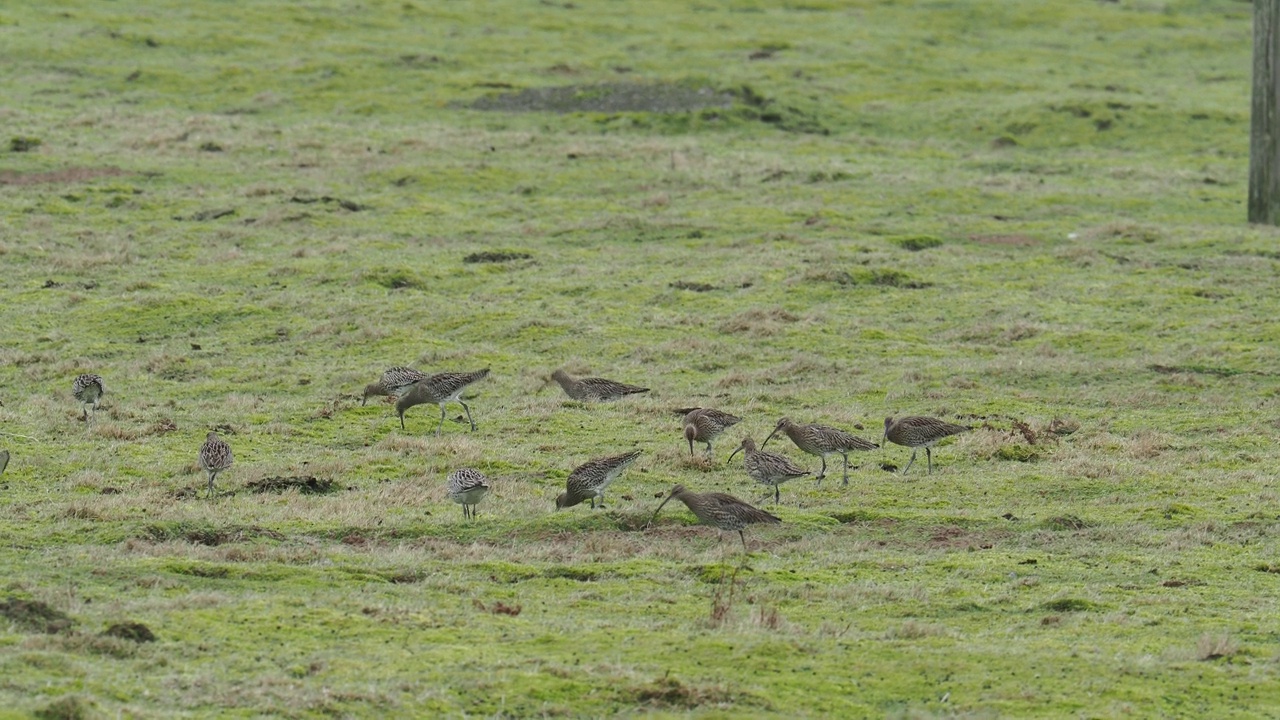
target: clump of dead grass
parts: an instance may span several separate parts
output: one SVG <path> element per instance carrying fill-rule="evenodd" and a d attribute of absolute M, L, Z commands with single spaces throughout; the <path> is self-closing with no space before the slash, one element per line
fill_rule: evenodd
<path fill-rule="evenodd" d="M 1239 650 L 1239 645 L 1227 634 L 1216 634 L 1206 633 L 1201 635 L 1197 642 L 1195 655 L 1198 660 L 1205 661 L 1234 656 Z"/>
<path fill-rule="evenodd" d="M 722 323 L 719 327 L 720 332 L 735 334 L 746 334 L 756 337 L 762 337 L 775 335 L 783 331 L 787 326 L 800 320 L 800 317 L 781 308 L 771 308 L 767 309 L 755 308 L 738 314 Z"/>

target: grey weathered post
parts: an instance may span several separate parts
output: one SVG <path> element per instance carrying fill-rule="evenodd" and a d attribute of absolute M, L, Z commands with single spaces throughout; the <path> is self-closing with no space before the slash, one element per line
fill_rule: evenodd
<path fill-rule="evenodd" d="M 1248 199 L 1248 221 L 1252 223 L 1280 224 L 1280 96 L 1280 68 L 1276 67 L 1280 59 L 1280 0 L 1254 0 L 1254 30 L 1251 125 L 1250 168 Z"/>

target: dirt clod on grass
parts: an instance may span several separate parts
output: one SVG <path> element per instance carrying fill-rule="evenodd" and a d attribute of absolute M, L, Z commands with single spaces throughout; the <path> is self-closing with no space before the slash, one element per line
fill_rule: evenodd
<path fill-rule="evenodd" d="M 243 542 L 263 537 L 278 541 L 286 539 L 284 535 L 275 531 L 257 526 L 231 525 L 222 527 L 206 526 L 192 526 L 186 523 L 163 525 L 152 525 L 147 527 L 141 537 L 144 539 L 159 542 L 174 540 L 180 540 L 194 544 L 212 547 L 230 543 Z"/>
<path fill-rule="evenodd" d="M 154 634 L 146 625 L 136 622 L 114 623 L 101 634 L 105 636 L 114 637 L 139 643 L 153 642 L 157 639 Z"/>
<path fill-rule="evenodd" d="M 472 253 L 463 258 L 463 263 L 499 263 L 517 260 L 531 259 L 531 254 L 525 252 L 511 251 L 486 251 L 484 252 Z"/>
<path fill-rule="evenodd" d="M 61 170 L 37 172 L 0 171 L 0 185 L 11 185 L 20 186 L 42 184 L 66 184 L 86 182 L 95 178 L 117 176 L 125 174 L 120 168 L 112 167 L 91 168 L 87 167 L 74 167 Z"/>
<path fill-rule="evenodd" d="M 475 110 L 509 112 L 553 112 L 557 113 L 596 112 L 604 113 L 631 112 L 673 113 L 712 108 L 730 108 L 734 103 L 734 96 L 730 93 L 712 89 L 675 83 L 606 83 L 594 85 L 571 85 L 542 88 L 531 88 L 479 98 L 468 106 Z"/>
<path fill-rule="evenodd" d="M 54 634 L 66 631 L 74 624 L 74 620 L 64 613 L 40 601 L 24 600 L 15 597 L 11 597 L 0 603 L 0 615 L 12 622 L 21 628 L 31 632 Z"/>
<path fill-rule="evenodd" d="M 317 478 L 313 476 L 277 476 L 264 478 L 249 482 L 245 487 L 252 492 L 257 493 L 275 492 L 279 493 L 289 490 L 296 490 L 302 494 L 327 494 L 341 489 L 332 479 Z"/>
<path fill-rule="evenodd" d="M 631 693 L 635 703 L 659 708 L 692 709 L 706 706 L 723 707 L 735 705 L 745 699 L 752 700 L 719 685 L 710 685 L 704 686 L 687 684 L 674 677 L 665 676 L 647 684 L 632 688 Z M 746 704 L 756 704 L 751 701 Z"/>
<path fill-rule="evenodd" d="M 84 720 L 97 716 L 92 707 L 78 696 L 68 695 L 53 701 L 49 704 L 33 712 L 33 717 L 39 720 Z"/>
<path fill-rule="evenodd" d="M 1074 515 L 1065 515 L 1052 517 L 1044 521 L 1044 526 L 1052 530 L 1081 530 L 1092 526 L 1093 524 Z"/>
<path fill-rule="evenodd" d="M 716 286 L 707 283 L 682 281 L 671 282 L 670 287 L 680 290 L 685 290 L 693 292 L 708 292 L 717 289 Z"/>
<path fill-rule="evenodd" d="M 324 203 L 327 204 L 332 203 L 336 204 L 343 209 L 353 212 L 361 211 L 368 209 L 368 206 L 359 204 L 349 200 L 330 196 L 313 197 L 293 196 L 288 200 L 293 203 L 304 204 Z"/>

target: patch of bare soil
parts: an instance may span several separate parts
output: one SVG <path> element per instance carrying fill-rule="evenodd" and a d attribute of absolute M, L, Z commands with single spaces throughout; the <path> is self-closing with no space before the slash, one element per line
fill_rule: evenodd
<path fill-rule="evenodd" d="M 68 615 L 40 601 L 27 600 L 11 597 L 0 603 L 0 615 L 24 629 L 33 632 L 53 634 L 68 630 L 74 622 Z"/>
<path fill-rule="evenodd" d="M 325 494 L 338 491 L 340 487 L 330 479 L 323 479 L 312 476 L 293 476 L 287 477 L 275 476 L 249 482 L 245 487 L 251 491 L 257 493 L 274 492 L 279 493 L 294 489 L 303 494 Z"/>
<path fill-rule="evenodd" d="M 698 87 L 674 83 L 605 83 L 594 85 L 573 85 L 527 89 L 483 97 L 471 102 L 470 107 L 477 110 L 511 112 L 554 112 L 558 113 L 591 112 L 609 113 L 626 112 L 676 113 L 709 108 L 730 108 L 736 100 L 731 93 L 706 87 Z"/>
<path fill-rule="evenodd" d="M 0 171 L 0 185 L 17 185 L 22 186 L 40 184 L 67 184 L 83 182 L 97 178 L 124 175 L 125 171 L 115 167 L 90 168 L 86 167 L 79 167 L 53 171 L 33 172 Z"/>
<path fill-rule="evenodd" d="M 154 634 L 146 625 L 136 622 L 113 623 L 102 635 L 128 640 L 138 643 L 153 642 L 157 639 Z"/>

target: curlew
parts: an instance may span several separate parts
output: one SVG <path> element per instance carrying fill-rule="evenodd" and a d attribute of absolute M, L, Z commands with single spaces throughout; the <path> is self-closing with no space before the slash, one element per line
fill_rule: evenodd
<path fill-rule="evenodd" d="M 613 401 L 626 395 L 649 392 L 649 388 L 639 387 L 601 378 L 592 377 L 579 379 L 575 379 L 570 376 L 562 369 L 557 369 L 550 377 L 559 384 L 569 397 L 575 400 L 589 401 L 593 400 L 604 401 Z"/>
<path fill-rule="evenodd" d="M 902 474 L 906 474 L 916 458 L 918 448 L 923 446 L 926 450 L 928 469 L 927 474 L 931 474 L 931 447 L 944 438 L 971 430 L 971 427 L 946 422 L 937 418 L 922 416 L 910 416 L 897 419 L 886 417 L 884 438 L 896 444 L 912 448 L 912 456 L 907 466 L 903 469 Z"/>
<path fill-rule="evenodd" d="M 635 450 L 624 454 L 591 460 L 573 470 L 566 482 L 566 491 L 556 498 L 557 509 L 575 506 L 589 499 L 594 510 L 597 498 L 603 508 L 603 494 L 608 485 L 640 456 L 643 450 Z"/>
<path fill-rule="evenodd" d="M 366 404 L 368 398 L 372 396 L 392 396 L 398 399 L 404 395 L 416 383 L 428 377 L 426 374 L 413 368 L 402 366 L 396 366 L 385 370 L 379 381 L 366 385 L 363 391 L 362 406 Z"/>
<path fill-rule="evenodd" d="M 740 451 L 744 451 L 744 465 L 749 476 L 757 482 L 774 487 L 776 504 L 780 499 L 779 487 L 782 483 L 811 474 L 784 456 L 758 450 L 752 438 L 745 437 L 738 448 L 728 458 L 727 463 Z"/>
<path fill-rule="evenodd" d="M 712 451 L 712 441 L 718 437 L 728 428 L 741 422 L 741 418 L 715 409 L 705 408 L 686 408 L 675 411 L 683 416 L 684 436 L 688 443 L 691 459 L 694 455 L 693 446 L 695 442 L 705 443 L 708 456 Z"/>
<path fill-rule="evenodd" d="M 101 399 L 105 392 L 102 376 L 95 374 L 81 374 L 74 379 L 73 386 L 73 396 L 82 404 L 83 418 L 86 422 L 91 422 L 90 405 L 95 414 Z"/>
<path fill-rule="evenodd" d="M 787 435 L 799 449 L 808 454 L 821 456 L 823 466 L 816 478 L 819 485 L 825 476 L 826 466 L 826 456 L 830 454 L 841 454 L 844 462 L 842 486 L 847 486 L 849 465 L 848 455 L 849 451 L 867 451 L 878 448 L 879 445 L 836 428 L 817 424 L 798 424 L 785 417 L 779 420 L 774 430 L 761 445 L 762 450 L 771 438 L 780 431 Z"/>
<path fill-rule="evenodd" d="M 747 548 L 743 531 L 746 525 L 757 523 L 781 523 L 780 519 L 772 514 L 754 507 L 731 495 L 716 492 L 700 493 L 691 492 L 682 485 L 677 484 L 659 507 L 646 525 L 651 524 L 665 504 L 673 498 L 680 500 L 697 517 L 700 524 L 711 526 L 721 531 L 738 531 L 745 551 Z"/>
<path fill-rule="evenodd" d="M 464 513 L 464 519 L 474 519 L 477 505 L 490 489 L 486 476 L 477 470 L 470 468 L 462 468 L 449 474 L 447 480 L 448 496 L 452 501 L 461 505 Z"/>
<path fill-rule="evenodd" d="M 198 466 L 208 474 L 208 492 L 211 499 L 214 494 L 214 482 L 217 474 L 229 468 L 233 462 L 232 452 L 228 444 L 224 441 L 214 432 L 209 432 L 199 452 L 198 459 Z"/>
<path fill-rule="evenodd" d="M 421 404 L 437 404 L 440 409 L 440 421 L 435 435 L 440 435 L 445 418 L 445 408 L 448 402 L 456 402 L 462 405 L 467 414 L 467 418 L 473 432 L 477 429 L 471 415 L 469 407 L 461 398 L 461 393 L 471 384 L 486 377 L 490 371 L 488 367 L 477 371 L 458 373 L 440 373 L 421 380 L 416 383 L 400 397 L 396 405 L 402 428 L 405 429 L 404 414 L 408 408 Z"/>

